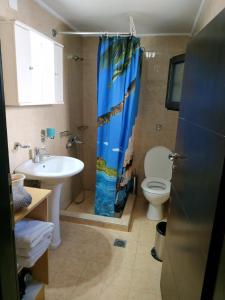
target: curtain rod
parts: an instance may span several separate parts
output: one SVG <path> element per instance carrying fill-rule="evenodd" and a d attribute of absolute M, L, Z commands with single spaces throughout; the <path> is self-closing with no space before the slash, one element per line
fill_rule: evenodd
<path fill-rule="evenodd" d="M 122 36 L 127 37 L 131 36 L 140 37 L 159 36 L 190 36 L 190 34 L 188 33 L 162 33 L 158 34 L 142 33 L 138 34 L 137 32 L 136 34 L 128 32 L 74 32 L 70 31 L 66 32 L 61 32 L 54 29 L 52 29 L 52 36 L 55 37 L 58 35 L 66 35 L 85 36 L 93 37 L 106 36 Z"/>
<path fill-rule="evenodd" d="M 91 36 L 95 37 L 100 36 L 117 36 L 115 35 L 122 36 L 131 36 L 132 34 L 128 32 L 68 32 L 59 32 L 54 29 L 53 28 L 52 33 L 53 37 L 56 37 L 58 35 L 68 35 L 85 36 Z"/>

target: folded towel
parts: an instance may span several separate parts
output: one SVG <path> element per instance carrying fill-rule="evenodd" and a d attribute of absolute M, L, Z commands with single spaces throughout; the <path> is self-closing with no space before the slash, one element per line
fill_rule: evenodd
<path fill-rule="evenodd" d="M 52 238 L 52 233 L 47 233 L 43 238 L 43 240 L 38 243 L 35 247 L 31 248 L 16 248 L 16 252 L 17 256 L 20 256 L 25 258 L 29 258 L 36 257 L 36 253 L 37 255 L 41 250 L 42 249 L 48 247 L 50 242 L 51 242 Z"/>
<path fill-rule="evenodd" d="M 44 236 L 45 236 L 50 233 L 52 233 L 54 228 L 54 224 L 49 222 L 38 221 L 38 220 L 25 219 L 15 224 L 15 243 L 17 248 L 32 248 L 36 246 L 39 242 L 43 240 Z"/>
<path fill-rule="evenodd" d="M 14 210 L 16 211 L 22 208 L 28 207 L 31 203 L 32 202 L 32 198 L 30 194 L 25 190 L 23 186 L 19 185 L 17 186 L 13 186 L 12 188 L 13 198 L 13 202 Z"/>
<path fill-rule="evenodd" d="M 17 263 L 21 266 L 25 267 L 26 268 L 31 268 L 37 261 L 45 252 L 48 248 L 51 242 L 51 239 L 45 240 L 46 243 L 39 249 L 30 257 L 17 256 Z"/>

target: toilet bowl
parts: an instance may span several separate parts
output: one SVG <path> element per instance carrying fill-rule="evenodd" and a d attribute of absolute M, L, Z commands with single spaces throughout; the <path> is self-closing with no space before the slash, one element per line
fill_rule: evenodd
<path fill-rule="evenodd" d="M 172 175 L 172 162 L 167 158 L 171 152 L 170 150 L 162 146 L 158 146 L 153 148 L 146 153 L 144 164 L 145 174 L 146 178 L 142 181 L 141 187 L 146 200 L 150 201 L 147 213 L 147 218 L 153 220 L 161 220 L 163 217 L 163 204 L 169 199 L 171 183 L 170 182 Z"/>

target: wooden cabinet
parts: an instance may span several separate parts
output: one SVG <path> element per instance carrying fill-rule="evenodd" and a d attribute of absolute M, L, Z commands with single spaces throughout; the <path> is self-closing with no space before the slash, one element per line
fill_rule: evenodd
<path fill-rule="evenodd" d="M 32 79 L 32 100 L 33 104 L 54 104 L 55 100 L 54 83 L 54 43 L 48 39 L 36 32 L 30 31 L 31 58 L 30 75 Z"/>
<path fill-rule="evenodd" d="M 19 22 L 0 22 L 0 35 L 2 52 L 3 70 L 4 85 L 6 105 L 16 106 L 31 105 L 43 105 L 63 103 L 63 46 L 59 44 L 35 30 Z"/>
<path fill-rule="evenodd" d="M 30 37 L 30 33 L 28 29 L 23 28 L 20 26 L 15 26 L 15 44 L 16 48 L 15 49 L 16 59 L 17 81 L 18 97 L 18 101 L 19 99 L 24 102 L 22 103 L 27 103 L 31 102 L 32 94 L 32 79 L 30 75 L 31 75 L 31 56 Z M 3 79 L 7 82 L 5 78 Z M 4 69 L 6 68 L 4 65 Z"/>

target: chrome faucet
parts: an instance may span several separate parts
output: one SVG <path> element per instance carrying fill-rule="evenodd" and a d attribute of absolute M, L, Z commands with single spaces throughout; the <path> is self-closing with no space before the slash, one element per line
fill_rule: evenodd
<path fill-rule="evenodd" d="M 46 158 L 50 156 L 48 152 L 47 151 L 46 147 L 35 147 L 34 152 L 33 159 L 32 159 L 34 163 L 38 163 L 43 162 Z"/>
<path fill-rule="evenodd" d="M 82 144 L 83 142 L 76 136 L 71 136 L 70 138 L 69 136 L 66 146 L 67 149 L 71 148 L 74 144 Z"/>
<path fill-rule="evenodd" d="M 28 144 L 22 144 L 19 142 L 15 142 L 14 144 L 14 148 L 12 149 L 17 150 L 19 148 L 25 149 L 29 149 L 30 147 L 30 145 Z"/>

